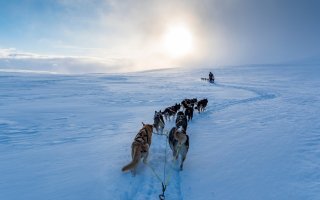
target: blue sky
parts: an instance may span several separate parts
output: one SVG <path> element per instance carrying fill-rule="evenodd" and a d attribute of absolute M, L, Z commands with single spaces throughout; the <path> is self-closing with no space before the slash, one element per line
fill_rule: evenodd
<path fill-rule="evenodd" d="M 8 56 L 4 52 L 27 54 L 39 56 L 53 58 L 57 56 L 61 57 L 90 58 L 96 59 L 92 63 L 99 62 L 107 66 L 133 66 L 154 65 L 158 67 L 162 65 L 229 65 L 260 63 L 276 63 L 318 57 L 320 50 L 320 25 L 318 21 L 320 17 L 320 2 L 315 0 L 259 0 L 204 0 L 200 1 L 192 0 L 135 1 L 97 0 L 0 0 L 0 52 L 8 61 Z M 180 21 L 187 24 L 197 42 L 195 46 L 194 55 L 176 60 L 168 59 L 159 52 L 160 37 L 163 33 L 166 25 Z M 165 60 L 169 62 L 161 62 Z"/>
<path fill-rule="evenodd" d="M 81 3 L 82 1 L 67 1 L 47 0 L 43 1 L 39 0 L 13 0 L 11 1 L 1 1 L 0 6 L 0 18 L 1 22 L 0 43 L 3 47 L 20 49 L 28 51 L 60 53 L 52 43 L 74 44 L 78 43 L 73 36 L 75 34 L 81 35 L 91 29 L 95 29 L 93 21 L 98 18 L 98 11 L 101 7 L 106 12 L 109 10 L 104 1 L 87 1 L 88 3 Z"/>

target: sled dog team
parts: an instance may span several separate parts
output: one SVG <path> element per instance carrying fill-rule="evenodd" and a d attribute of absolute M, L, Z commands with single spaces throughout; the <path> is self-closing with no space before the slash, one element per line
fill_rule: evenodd
<path fill-rule="evenodd" d="M 180 170 L 183 170 L 183 163 L 186 158 L 187 153 L 189 148 L 189 137 L 186 132 L 187 130 L 188 123 L 191 119 L 192 121 L 194 109 L 198 110 L 199 113 L 204 111 L 207 105 L 208 101 L 207 99 L 203 99 L 199 101 L 195 98 L 191 99 L 185 99 L 179 104 L 166 108 L 163 112 L 159 111 L 160 112 L 155 111 L 153 124 L 144 124 L 142 121 L 142 127 L 138 133 L 135 137 L 133 142 L 131 146 L 131 151 L 132 161 L 128 164 L 122 168 L 122 171 L 132 171 L 133 174 L 135 174 L 135 170 L 139 163 L 142 158 L 146 164 L 149 153 L 150 145 L 151 145 L 153 129 L 158 133 L 162 134 L 165 126 L 165 122 L 164 119 L 169 120 L 176 118 L 175 122 L 176 126 L 171 129 L 169 133 L 168 138 L 169 145 L 173 153 L 173 157 L 177 160 L 180 154 L 181 157 Z M 180 110 L 182 106 L 182 112 Z"/>

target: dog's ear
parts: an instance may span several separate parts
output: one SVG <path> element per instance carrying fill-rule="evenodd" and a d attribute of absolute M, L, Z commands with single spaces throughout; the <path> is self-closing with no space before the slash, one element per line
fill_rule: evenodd
<path fill-rule="evenodd" d="M 145 126 L 144 122 L 142 122 L 142 125 Z"/>

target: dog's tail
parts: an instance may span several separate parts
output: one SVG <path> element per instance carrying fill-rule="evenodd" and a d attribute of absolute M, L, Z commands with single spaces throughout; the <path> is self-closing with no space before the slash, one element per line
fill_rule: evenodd
<path fill-rule="evenodd" d="M 124 172 L 134 169 L 138 164 L 141 158 L 141 152 L 140 148 L 135 148 L 134 151 L 133 158 L 131 162 L 122 168 L 123 173 Z"/>

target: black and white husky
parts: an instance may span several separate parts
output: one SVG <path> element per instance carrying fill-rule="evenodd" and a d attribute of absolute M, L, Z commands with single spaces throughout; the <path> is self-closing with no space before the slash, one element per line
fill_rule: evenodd
<path fill-rule="evenodd" d="M 194 108 L 197 109 L 199 113 L 204 111 L 207 105 L 208 101 L 208 99 L 204 98 L 206 99 L 203 99 L 197 102 L 197 106 Z"/>
<path fill-rule="evenodd" d="M 181 156 L 180 170 L 183 170 L 183 162 L 185 161 L 186 157 L 189 147 L 189 137 L 186 133 L 186 132 L 183 128 L 179 128 L 173 127 L 170 132 L 168 138 L 170 147 L 173 152 L 173 158 L 177 160 L 180 154 Z"/>
<path fill-rule="evenodd" d="M 161 110 L 159 112 L 155 111 L 154 117 L 154 121 L 153 125 L 157 132 L 158 133 L 163 133 L 163 130 L 165 126 L 165 123 L 162 115 Z"/>
<path fill-rule="evenodd" d="M 192 120 L 193 116 L 194 108 L 192 107 L 186 107 L 185 112 L 186 113 L 184 113 L 188 120 L 188 121 Z"/>
<path fill-rule="evenodd" d="M 185 131 L 187 130 L 188 122 L 187 118 L 183 112 L 181 111 L 180 110 L 177 114 L 176 123 L 176 127 L 178 128 L 182 127 Z"/>
<path fill-rule="evenodd" d="M 176 103 L 174 106 L 168 107 L 161 113 L 164 115 L 164 116 L 166 120 L 170 120 L 171 117 L 174 118 L 177 112 L 180 110 L 181 106 L 181 105 Z"/>

